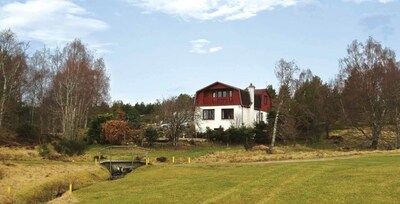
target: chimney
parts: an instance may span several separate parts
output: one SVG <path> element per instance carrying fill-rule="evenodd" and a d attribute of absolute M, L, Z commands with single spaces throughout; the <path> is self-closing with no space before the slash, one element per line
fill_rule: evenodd
<path fill-rule="evenodd" d="M 255 87 L 251 82 L 248 88 L 247 88 L 249 92 L 251 104 L 251 110 L 254 110 L 254 101 Z"/>
<path fill-rule="evenodd" d="M 254 103 L 255 87 L 251 82 L 249 86 L 247 89 L 249 93 L 250 99 L 250 108 L 248 112 L 248 118 L 250 119 L 247 123 L 248 126 L 252 126 L 252 125 L 255 120 L 255 112 L 254 108 L 255 104 Z"/>

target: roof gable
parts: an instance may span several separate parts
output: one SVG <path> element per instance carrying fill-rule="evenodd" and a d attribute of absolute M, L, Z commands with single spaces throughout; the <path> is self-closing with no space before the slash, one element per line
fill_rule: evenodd
<path fill-rule="evenodd" d="M 228 85 L 224 83 L 218 82 L 219 81 L 215 82 L 197 91 L 198 92 L 200 92 L 206 90 L 210 90 L 225 89 L 229 89 L 242 90 L 238 88 L 233 86 Z"/>

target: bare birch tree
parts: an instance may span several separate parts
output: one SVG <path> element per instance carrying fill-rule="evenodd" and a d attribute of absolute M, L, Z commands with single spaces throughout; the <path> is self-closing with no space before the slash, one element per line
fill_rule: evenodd
<path fill-rule="evenodd" d="M 359 130 L 367 139 L 371 141 L 371 149 L 377 149 L 381 137 L 381 133 L 384 127 L 390 123 L 390 112 L 395 110 L 391 108 L 391 95 L 394 94 L 392 89 L 386 81 L 390 79 L 388 73 L 391 69 L 395 69 L 397 64 L 394 52 L 388 48 L 383 48 L 381 44 L 370 37 L 365 44 L 355 41 L 347 48 L 348 56 L 341 60 L 341 66 L 344 82 L 344 87 L 342 93 L 342 98 L 345 114 L 347 119 L 351 125 Z"/>
<path fill-rule="evenodd" d="M 86 48 L 79 40 L 75 40 L 64 48 L 62 53 L 57 53 L 53 58 L 53 64 L 56 70 L 51 89 L 51 95 L 54 100 L 55 108 L 56 112 L 60 117 L 63 135 L 65 138 L 76 141 L 79 128 L 83 126 L 86 121 L 89 109 L 96 103 L 101 102 L 108 97 L 109 82 L 109 78 L 106 76 L 104 63 L 102 59 L 94 59 L 93 55 Z"/>
<path fill-rule="evenodd" d="M 390 124 L 391 130 L 395 132 L 396 138 L 396 143 L 395 145 L 396 149 L 400 149 L 400 63 L 396 63 L 398 64 L 395 66 L 390 66 L 387 71 L 385 75 L 386 75 L 384 82 L 384 86 L 387 91 L 385 93 L 385 98 L 387 98 L 389 102 L 388 102 L 390 110 L 388 114 L 389 114 L 390 120 Z"/>
<path fill-rule="evenodd" d="M 163 122 L 168 124 L 168 129 L 173 146 L 177 146 L 179 137 L 182 132 L 185 125 L 192 122 L 194 117 L 193 98 L 186 94 L 182 94 L 177 97 L 172 97 L 168 99 L 164 99 L 159 110 L 159 114 Z"/>
<path fill-rule="evenodd" d="M 27 95 L 27 99 L 30 104 L 31 112 L 31 123 L 37 126 L 39 130 L 40 135 L 45 133 L 45 123 L 47 117 L 48 119 L 48 113 L 47 104 L 45 104 L 45 100 L 48 93 L 52 78 L 50 51 L 49 49 L 43 48 L 43 49 L 35 52 L 29 59 L 29 69 L 28 80 Z"/>
<path fill-rule="evenodd" d="M 282 59 L 277 62 L 277 63 L 275 67 L 275 74 L 279 82 L 279 91 L 278 95 L 276 99 L 276 103 L 278 104 L 276 108 L 276 113 L 274 121 L 272 138 L 270 147 L 270 151 L 274 147 L 277 133 L 278 126 L 278 122 L 283 106 L 287 104 L 289 102 L 290 98 L 293 93 L 293 90 L 295 86 L 295 82 L 294 75 L 299 69 L 293 60 L 289 62 Z"/>
<path fill-rule="evenodd" d="M 6 107 L 6 103 L 12 94 L 20 91 L 21 86 L 24 79 L 26 70 L 27 70 L 25 50 L 27 46 L 25 43 L 18 41 L 14 33 L 10 30 L 6 30 L 4 31 L 0 31 L 0 127 L 2 127 L 4 122 L 3 120 Z"/>

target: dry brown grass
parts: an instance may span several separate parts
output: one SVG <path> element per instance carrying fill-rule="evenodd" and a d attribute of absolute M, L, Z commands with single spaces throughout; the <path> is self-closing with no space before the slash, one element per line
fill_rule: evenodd
<path fill-rule="evenodd" d="M 0 168 L 4 173 L 4 178 L 0 182 L 0 203 L 10 202 L 11 201 L 19 203 L 22 202 L 44 202 L 56 197 L 56 194 L 61 194 L 68 190 L 69 183 L 73 184 L 74 189 L 89 185 L 89 184 L 99 180 L 103 180 L 109 178 L 108 171 L 93 164 L 82 164 L 45 161 L 38 161 L 36 162 L 14 162 L 0 163 Z M 6 190 L 9 185 L 11 188 L 11 194 L 7 194 Z"/>
<path fill-rule="evenodd" d="M 21 147 L 12 147 L 14 148 L 6 147 L 0 147 L 0 160 L 17 160 L 22 161 L 41 160 L 40 156 L 38 155 L 38 151 L 34 149 L 29 149 Z"/>
<path fill-rule="evenodd" d="M 53 200 L 47 203 L 50 204 L 66 204 L 79 203 L 79 202 L 72 193 L 68 192 L 67 192 L 60 197 Z"/>
<path fill-rule="evenodd" d="M 360 155 L 375 154 L 384 153 L 400 153 L 400 150 L 396 150 L 386 151 L 382 150 L 372 151 L 348 151 L 322 150 L 318 150 L 304 146 L 300 145 L 290 146 L 275 147 L 273 154 L 268 154 L 264 151 L 250 151 L 240 150 L 233 152 L 216 152 L 212 154 L 193 159 L 193 162 L 200 163 L 232 163 L 255 162 L 271 161 L 290 160 L 314 159 L 321 158 L 327 158 L 340 157 Z"/>
<path fill-rule="evenodd" d="M 331 134 L 334 138 L 335 136 L 343 138 L 343 141 L 338 145 L 349 149 L 362 150 L 370 147 L 371 143 L 371 141 L 366 138 L 359 130 L 352 128 L 354 129 L 339 130 L 335 131 Z M 386 127 L 381 133 L 381 137 L 379 142 L 378 149 L 385 150 L 393 150 L 396 143 L 396 136 L 395 132 L 390 129 L 390 127 Z M 364 132 L 369 135 L 371 135 L 371 131 L 367 128 L 364 128 Z"/>

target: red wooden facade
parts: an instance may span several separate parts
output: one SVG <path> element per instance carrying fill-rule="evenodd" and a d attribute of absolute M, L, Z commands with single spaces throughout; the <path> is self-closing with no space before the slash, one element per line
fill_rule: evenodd
<path fill-rule="evenodd" d="M 213 106 L 236 105 L 240 105 L 244 107 L 250 108 L 251 104 L 249 91 L 241 89 L 219 82 L 216 82 L 196 92 L 196 106 Z M 266 89 L 256 89 L 254 95 L 254 109 L 259 110 L 266 112 L 270 111 L 271 105 L 271 99 Z"/>
<path fill-rule="evenodd" d="M 257 95 L 258 96 L 260 97 L 260 105 L 258 109 L 256 108 L 254 109 L 260 110 L 266 112 L 268 112 L 272 107 L 272 100 L 267 90 L 268 89 L 256 89 L 255 92 L 255 99 Z M 257 100 L 255 100 L 255 107 L 257 107 Z"/>
<path fill-rule="evenodd" d="M 216 82 L 196 92 L 196 105 L 199 106 L 210 106 L 231 105 L 241 105 L 240 92 L 237 88 L 217 82 Z"/>

